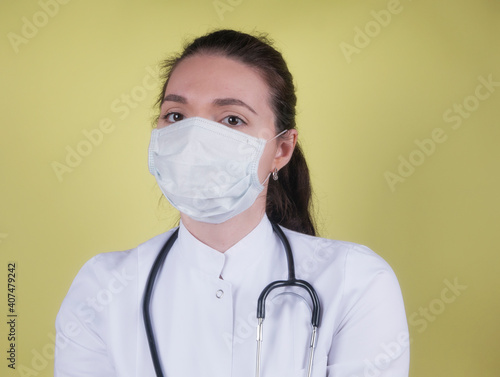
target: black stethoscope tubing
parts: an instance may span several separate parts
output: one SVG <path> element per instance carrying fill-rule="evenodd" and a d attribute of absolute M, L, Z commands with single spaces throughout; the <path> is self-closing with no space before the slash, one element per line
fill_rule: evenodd
<path fill-rule="evenodd" d="M 273 229 L 281 241 L 284 247 L 287 259 L 288 273 L 288 279 L 275 281 L 267 285 L 260 294 L 257 304 L 257 319 L 265 319 L 265 302 L 270 292 L 275 289 L 290 286 L 296 286 L 306 290 L 311 298 L 313 307 L 311 319 L 311 325 L 316 328 L 320 326 L 321 308 L 320 302 L 316 292 L 312 286 L 306 281 L 295 278 L 295 268 L 292 250 L 288 240 L 279 225 L 271 222 Z M 143 297 L 143 313 L 145 329 L 148 341 L 155 372 L 158 377 L 164 377 L 155 339 L 150 313 L 150 306 L 154 285 L 159 272 L 171 248 L 178 236 L 178 227 L 172 234 L 162 248 L 154 262 L 147 281 Z"/>

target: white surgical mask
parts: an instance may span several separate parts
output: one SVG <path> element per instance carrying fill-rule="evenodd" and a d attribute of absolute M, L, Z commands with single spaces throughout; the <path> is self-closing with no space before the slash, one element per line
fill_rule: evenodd
<path fill-rule="evenodd" d="M 152 131 L 149 149 L 149 171 L 154 175 L 161 190 L 170 203 L 177 209 L 195 220 L 210 223 L 222 223 L 249 208 L 256 200 L 270 174 L 262 184 L 259 180 L 258 175 L 259 162 L 266 143 L 283 134 L 286 130 L 269 140 L 254 137 L 219 123 L 198 117 L 192 117 Z"/>

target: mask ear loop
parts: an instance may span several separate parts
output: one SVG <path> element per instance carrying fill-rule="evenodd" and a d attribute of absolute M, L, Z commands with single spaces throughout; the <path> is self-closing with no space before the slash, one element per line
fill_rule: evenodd
<path fill-rule="evenodd" d="M 266 141 L 266 143 L 267 143 L 273 140 L 289 131 L 289 129 L 285 129 L 272 138 Z M 272 173 L 273 172 L 269 173 L 265 180 L 261 183 L 261 185 L 265 185 L 265 184 L 269 179 Z M 275 168 L 276 172 L 277 175 L 277 168 Z"/>
<path fill-rule="evenodd" d="M 290 130 L 286 129 L 282 131 L 272 138 L 266 141 L 266 143 L 271 141 L 285 133 L 289 131 Z"/>

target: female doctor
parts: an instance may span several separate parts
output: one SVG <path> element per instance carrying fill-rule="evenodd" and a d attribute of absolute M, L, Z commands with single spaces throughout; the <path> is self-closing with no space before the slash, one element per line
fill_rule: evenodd
<path fill-rule="evenodd" d="M 311 191 L 307 166 L 298 144 L 295 123 L 296 98 L 291 75 L 280 53 L 275 50 L 267 39 L 229 30 L 219 30 L 196 39 L 180 54 L 165 62 L 165 83 L 159 100 L 160 114 L 149 145 L 149 168 L 167 199 L 180 213 L 180 226 L 127 251 L 100 254 L 87 262 L 77 275 L 58 313 L 55 368 L 55 376 L 98 376 L 241 377 L 260 376 L 403 377 L 408 375 L 409 359 L 408 331 L 402 298 L 396 277 L 388 264 L 368 248 L 356 244 L 317 238 L 309 210 Z M 274 289 L 262 290 L 275 281 Z M 288 242 L 293 257 L 286 254 Z"/>

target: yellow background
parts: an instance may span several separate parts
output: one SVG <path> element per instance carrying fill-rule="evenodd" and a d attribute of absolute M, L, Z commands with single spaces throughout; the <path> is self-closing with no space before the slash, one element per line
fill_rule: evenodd
<path fill-rule="evenodd" d="M 218 27 L 269 32 L 287 60 L 297 85 L 299 133 L 312 174 L 318 225 L 322 236 L 366 244 L 386 259 L 396 272 L 403 292 L 411 333 L 411 376 L 499 376 L 500 302 L 499 256 L 500 170 L 500 86 L 480 90 L 482 100 L 473 99 L 481 78 L 500 82 L 500 2 L 496 0 L 285 1 L 267 0 L 166 0 L 122 1 L 73 0 L 45 12 L 38 1 L 2 0 L 0 7 L 0 128 L 0 224 L 1 350 L 0 375 L 17 375 L 6 366 L 7 262 L 17 263 L 17 367 L 24 366 L 39 376 L 51 376 L 55 316 L 75 274 L 85 261 L 99 252 L 128 249 L 173 226 L 176 212 L 159 201 L 160 193 L 147 169 L 147 149 L 157 93 L 148 74 L 161 59 L 178 50 L 184 41 Z M 84 147 L 86 135 L 108 117 L 114 125 L 81 161 L 58 178 L 52 163 L 66 164 L 68 148 Z M 420 153 L 415 140 L 430 139 L 437 128 L 447 136 L 428 156 Z M 397 174 L 401 159 L 411 158 L 420 165 L 390 187 L 386 172 Z M 460 117 L 461 128 L 442 118 L 455 104 L 475 109 Z M 446 281 L 466 286 L 447 304 L 440 297 Z M 13 33 L 21 37 L 25 22 L 41 25 L 35 30 L 24 27 L 30 38 L 18 45 L 12 43 Z M 124 106 L 121 95 L 132 95 L 137 100 L 118 112 L 116 106 Z M 352 54 L 342 52 L 350 44 Z M 361 38 L 359 30 L 372 36 Z"/>

